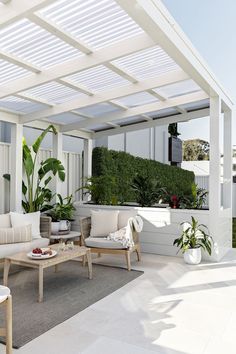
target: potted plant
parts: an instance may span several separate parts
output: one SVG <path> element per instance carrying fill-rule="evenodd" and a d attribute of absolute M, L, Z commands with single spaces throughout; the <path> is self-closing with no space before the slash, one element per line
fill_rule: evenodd
<path fill-rule="evenodd" d="M 47 214 L 52 217 L 51 230 L 52 234 L 57 234 L 60 232 L 65 234 L 70 232 L 70 229 L 71 221 L 73 221 L 73 213 L 75 209 L 72 199 L 72 195 L 68 196 L 64 198 L 59 194 L 57 194 L 58 200 L 53 206 L 53 207 Z"/>
<path fill-rule="evenodd" d="M 183 231 L 180 237 L 174 240 L 173 246 L 174 244 L 181 249 L 184 255 L 184 259 L 187 264 L 199 264 L 201 261 L 201 249 L 205 250 L 210 256 L 211 254 L 212 240 L 211 236 L 208 235 L 206 226 L 202 224 L 199 224 L 197 220 L 192 216 L 191 219 L 191 223 L 187 222 L 180 223 L 183 225 Z"/>
<path fill-rule="evenodd" d="M 54 195 L 49 187 L 49 184 L 53 178 L 58 177 L 61 181 L 65 181 L 65 169 L 61 162 L 57 159 L 52 157 L 40 162 L 40 166 L 38 166 L 37 161 L 38 156 L 41 145 L 46 135 L 50 132 L 56 135 L 57 131 L 53 125 L 49 125 L 48 128 L 43 131 L 33 144 L 31 149 L 24 138 L 22 147 L 23 153 L 23 169 L 25 177 L 22 183 L 22 192 L 23 196 L 22 205 L 25 213 L 29 213 L 39 211 L 44 212 L 52 207 L 50 203 Z M 4 174 L 3 177 L 9 181 L 10 181 L 10 174 Z"/>

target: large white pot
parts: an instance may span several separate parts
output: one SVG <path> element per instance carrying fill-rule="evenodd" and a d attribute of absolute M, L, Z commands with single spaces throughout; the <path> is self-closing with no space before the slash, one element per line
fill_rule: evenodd
<path fill-rule="evenodd" d="M 59 233 L 60 227 L 60 222 L 51 222 L 51 234 L 56 235 Z"/>
<path fill-rule="evenodd" d="M 184 259 L 185 263 L 193 265 L 199 264 L 201 261 L 201 249 L 200 247 L 198 248 L 188 249 L 184 254 Z"/>

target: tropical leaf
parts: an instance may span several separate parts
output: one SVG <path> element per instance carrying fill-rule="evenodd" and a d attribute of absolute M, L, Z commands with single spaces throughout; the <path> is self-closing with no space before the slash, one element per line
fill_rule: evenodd
<path fill-rule="evenodd" d="M 53 125 L 49 125 L 47 129 L 44 130 L 41 134 L 36 140 L 32 146 L 33 150 L 35 153 L 36 155 L 38 152 L 40 147 L 43 140 L 47 134 L 47 133 L 51 131 L 52 133 L 56 135 L 57 133 L 57 132 L 54 126 Z"/>

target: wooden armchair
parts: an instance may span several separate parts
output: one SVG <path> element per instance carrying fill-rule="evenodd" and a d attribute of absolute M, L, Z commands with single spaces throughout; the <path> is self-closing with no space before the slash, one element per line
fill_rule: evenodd
<path fill-rule="evenodd" d="M 116 248 L 109 248 L 109 242 L 108 240 L 107 243 L 106 247 L 94 247 L 89 244 L 90 243 L 86 244 L 86 239 L 88 239 L 90 235 L 91 225 L 91 217 L 87 217 L 83 218 L 80 218 L 80 223 L 81 241 L 82 245 L 88 246 L 91 250 L 92 253 L 97 253 L 99 257 L 102 254 L 121 254 L 125 255 L 127 264 L 127 268 L 130 272 L 131 268 L 131 254 L 132 252 L 136 252 L 138 261 L 142 260 L 141 259 L 141 253 L 140 248 L 139 237 L 138 233 L 134 230 L 133 229 L 132 233 L 134 244 L 135 245 L 131 248 L 123 248 L 122 245 L 118 246 L 118 244 Z M 105 239 L 102 239 L 98 237 L 97 239 L 102 241 Z M 100 243 L 106 243 L 104 242 L 106 241 L 102 242 Z"/>
<path fill-rule="evenodd" d="M 50 240 L 51 232 L 51 218 L 50 216 L 42 215 L 40 217 L 40 232 L 41 236 L 45 238 L 49 238 Z"/>

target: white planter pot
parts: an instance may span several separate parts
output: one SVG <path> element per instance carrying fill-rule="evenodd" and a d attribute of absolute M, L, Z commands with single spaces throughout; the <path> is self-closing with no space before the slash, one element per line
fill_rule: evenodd
<path fill-rule="evenodd" d="M 61 220 L 59 224 L 60 224 L 59 227 L 60 231 L 69 231 L 70 229 L 70 222 L 67 220 Z"/>
<path fill-rule="evenodd" d="M 193 249 L 188 249 L 184 254 L 184 259 L 185 263 L 193 265 L 199 264 L 201 261 L 201 248 L 195 248 Z"/>
<path fill-rule="evenodd" d="M 60 227 L 60 222 L 51 222 L 51 234 L 56 235 L 59 233 Z"/>

